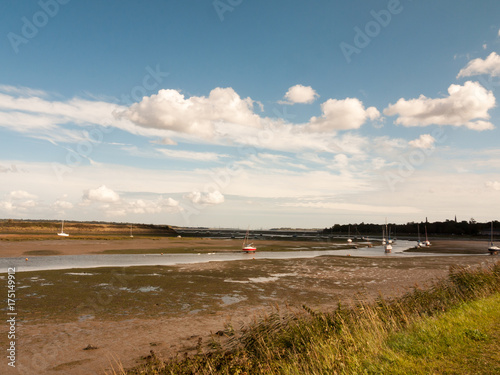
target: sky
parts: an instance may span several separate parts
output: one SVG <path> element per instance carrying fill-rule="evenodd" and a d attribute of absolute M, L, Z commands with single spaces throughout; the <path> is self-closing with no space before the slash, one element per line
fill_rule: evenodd
<path fill-rule="evenodd" d="M 500 90 L 500 2 L 491 0 L 472 1 L 458 0 L 287 1 L 239 0 L 151 0 L 144 2 L 125 0 L 42 0 L 38 1 L 3 1 L 0 5 L 0 218 L 104 221 L 232 228 L 324 228 L 335 224 L 434 221 L 449 219 L 487 221 L 499 219 L 500 195 L 500 112 L 496 103 Z"/>

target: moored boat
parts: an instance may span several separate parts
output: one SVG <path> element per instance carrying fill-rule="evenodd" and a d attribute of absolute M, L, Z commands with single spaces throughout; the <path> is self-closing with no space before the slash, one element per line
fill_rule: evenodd
<path fill-rule="evenodd" d="M 495 255 L 499 254 L 500 250 L 500 247 L 494 245 L 493 240 L 493 221 L 491 222 L 490 241 L 490 245 L 488 248 L 488 250 L 491 255 Z"/>
<path fill-rule="evenodd" d="M 70 235 L 66 233 L 64 233 L 64 220 L 62 221 L 61 232 L 56 234 L 59 236 L 67 237 Z"/>
<path fill-rule="evenodd" d="M 248 229 L 244 239 L 242 247 L 242 251 L 247 253 L 251 253 L 256 251 L 256 247 L 252 244 L 254 243 L 249 243 L 249 237 L 248 239 L 249 233 Z"/>

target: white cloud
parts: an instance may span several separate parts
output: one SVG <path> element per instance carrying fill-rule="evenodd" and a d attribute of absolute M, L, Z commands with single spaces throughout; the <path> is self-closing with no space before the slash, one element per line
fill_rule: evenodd
<path fill-rule="evenodd" d="M 155 140 L 149 141 L 154 144 L 167 145 L 177 145 L 177 142 L 167 137 L 165 137 L 158 140 Z"/>
<path fill-rule="evenodd" d="M 408 142 L 410 146 L 417 148 L 428 149 L 432 148 L 433 147 L 436 139 L 429 134 L 422 134 L 419 138 Z"/>
<path fill-rule="evenodd" d="M 41 97 L 48 96 L 46 92 L 42 90 L 38 90 L 30 88 L 20 86 L 0 85 L 0 92 L 1 92 L 23 96 L 36 96 Z"/>
<path fill-rule="evenodd" d="M 330 99 L 323 103 L 322 103 L 321 107 L 323 114 L 321 117 L 312 117 L 308 125 L 307 126 L 308 130 L 315 132 L 329 132 L 339 130 L 358 129 L 369 119 L 374 120 L 380 117 L 380 112 L 374 107 L 365 108 L 362 102 L 356 98 L 347 98 L 342 100 Z"/>
<path fill-rule="evenodd" d="M 147 129 L 136 125 L 125 119 L 117 119 L 113 113 L 123 111 L 127 108 L 110 102 L 85 100 L 80 98 L 74 98 L 65 101 L 49 100 L 46 93 L 22 87 L 0 86 L 0 127 L 4 127 L 31 137 L 47 140 L 53 142 L 66 142 L 70 143 L 85 142 L 89 140 L 89 135 L 80 129 L 68 129 L 66 125 L 77 125 L 83 127 L 93 126 L 89 131 L 94 138 L 100 138 L 109 132 L 112 127 L 119 128 L 133 134 L 162 137 L 168 136 L 167 132 L 154 129 Z"/>
<path fill-rule="evenodd" d="M 342 170 L 340 171 L 347 169 L 349 165 L 349 158 L 344 154 L 337 154 L 339 155 L 335 155 L 333 164 L 335 169 Z"/>
<path fill-rule="evenodd" d="M 214 161 L 218 161 L 222 157 L 228 157 L 228 155 L 209 152 L 199 152 L 179 150 L 163 149 L 155 149 L 160 153 L 169 158 L 178 159 L 192 160 L 201 161 L 208 161 L 206 162 Z"/>
<path fill-rule="evenodd" d="M 282 104 L 294 104 L 299 103 L 308 104 L 314 102 L 317 97 L 319 96 L 314 89 L 310 86 L 305 86 L 298 84 L 297 85 L 290 87 L 284 97 L 287 100 L 279 102 Z"/>
<path fill-rule="evenodd" d="M 37 203 L 33 200 L 25 200 L 27 201 L 20 202 L 18 205 L 23 208 L 32 208 L 37 206 Z"/>
<path fill-rule="evenodd" d="M 220 204 L 224 202 L 224 197 L 220 191 L 216 190 L 212 192 L 204 192 L 194 191 L 184 196 L 185 198 L 194 204 L 206 206 L 211 205 L 215 205 Z"/>
<path fill-rule="evenodd" d="M 485 183 L 486 187 L 487 187 L 496 191 L 500 191 L 500 182 L 496 181 L 489 181 Z"/>
<path fill-rule="evenodd" d="M 100 202 L 109 203 L 118 202 L 120 199 L 119 195 L 111 189 L 107 188 L 104 184 L 98 188 L 86 190 L 83 195 L 82 200 L 87 203 L 96 202 Z"/>
<path fill-rule="evenodd" d="M 456 78 L 467 77 L 477 75 L 487 74 L 495 77 L 500 75 L 500 56 L 493 51 L 485 60 L 478 58 L 470 61 L 465 68 L 461 69 Z"/>
<path fill-rule="evenodd" d="M 476 82 L 467 81 L 463 86 L 457 85 L 451 85 L 448 89 L 449 96 L 444 98 L 434 99 L 428 98 L 422 95 L 417 99 L 413 99 L 407 100 L 402 98 L 398 100 L 396 104 L 391 104 L 384 110 L 384 114 L 390 116 L 399 115 L 395 123 L 408 127 L 416 126 L 441 125 L 464 126 L 470 129 L 480 131 L 494 128 L 493 124 L 486 120 L 490 118 L 488 111 L 494 107 L 496 102 L 495 98 L 492 92 L 487 90 Z"/>
<path fill-rule="evenodd" d="M 176 212 L 180 210 L 179 202 L 171 198 L 164 199 L 162 198 L 154 201 L 142 199 L 133 200 L 126 203 L 125 207 L 118 211 L 124 211 L 125 213 L 142 214 L 152 214 L 164 212 Z"/>
<path fill-rule="evenodd" d="M 73 208 L 74 206 L 72 203 L 64 200 L 58 200 L 54 202 L 53 207 L 58 211 L 63 211 L 68 210 Z"/>
<path fill-rule="evenodd" d="M 16 190 L 18 191 L 14 191 L 10 192 L 9 197 L 12 199 L 20 200 L 21 199 L 36 199 L 37 197 L 36 195 L 32 194 L 29 193 L 23 190 Z"/>
<path fill-rule="evenodd" d="M 187 99 L 178 90 L 160 90 L 158 94 L 143 98 L 141 102 L 134 104 L 124 111 L 117 111 L 116 116 L 125 118 L 142 127 L 169 130 L 181 133 L 195 134 L 202 138 L 212 138 L 215 134 L 215 126 L 218 122 L 236 124 L 257 128 L 261 127 L 261 118 L 253 112 L 253 105 L 254 101 L 249 98 L 243 99 L 231 88 L 214 88 L 207 97 L 193 96 Z"/>
<path fill-rule="evenodd" d="M 33 126 L 40 125 L 44 125 L 48 122 L 56 124 L 62 124 L 72 122 L 79 124 L 97 124 L 106 125 L 111 123 L 113 119 L 112 112 L 120 107 L 116 104 L 104 102 L 92 101 L 74 98 L 65 102 L 45 100 L 35 96 L 29 97 L 15 97 L 0 93 L 0 108 L 10 111 L 6 113 L 3 112 L 4 116 L 9 114 L 19 116 L 24 115 L 25 125 L 30 126 L 32 124 L 26 120 L 32 120 Z"/>
<path fill-rule="evenodd" d="M 288 119 L 263 117 L 254 112 L 255 104 L 261 104 L 249 98 L 242 98 L 231 88 L 216 88 L 207 96 L 196 96 L 186 97 L 176 90 L 163 90 L 128 107 L 102 101 L 94 101 L 77 98 L 63 101 L 47 99 L 48 94 L 35 90 L 9 86 L 0 96 L 0 127 L 4 127 L 30 137 L 46 140 L 54 144 L 88 142 L 88 134 L 94 132 L 93 136 L 101 142 L 114 127 L 132 134 L 160 139 L 150 142 L 171 145 L 177 144 L 172 138 L 180 139 L 188 143 L 208 142 L 220 145 L 247 145 L 274 150 L 286 151 L 309 150 L 335 152 L 335 144 L 332 137 L 325 137 L 325 133 L 332 135 L 338 129 L 357 129 L 368 119 L 378 118 L 380 114 L 374 107 L 364 108 L 362 102 L 354 98 L 350 98 L 338 100 L 332 99 L 322 104 L 323 115 L 311 118 L 311 123 L 299 124 L 290 123 Z M 168 157 L 176 157 L 169 151 L 165 151 Z M 158 157 L 157 153 L 149 152 L 150 157 Z M 204 154 L 213 160 L 216 156 Z M 196 157 L 193 153 L 189 158 Z M 306 100 L 305 96 L 300 100 Z"/>
<path fill-rule="evenodd" d="M 0 204 L 0 209 L 5 211 L 12 212 L 14 209 L 14 204 L 13 206 L 12 202 L 6 201 L 1 201 Z"/>

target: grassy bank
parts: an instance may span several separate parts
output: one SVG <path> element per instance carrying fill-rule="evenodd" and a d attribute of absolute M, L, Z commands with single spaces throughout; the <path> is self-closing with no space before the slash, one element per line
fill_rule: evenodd
<path fill-rule="evenodd" d="M 276 311 L 237 333 L 230 327 L 214 336 L 209 344 L 212 350 L 208 351 L 200 344 L 199 354 L 193 357 L 179 358 L 163 361 L 152 353 L 146 365 L 122 372 L 124 374 L 360 374 L 407 374 L 450 373 L 457 374 L 500 373 L 500 356 L 497 344 L 500 340 L 500 262 L 492 266 L 481 268 L 453 268 L 446 279 L 441 280 L 425 290 L 417 289 L 397 299 L 380 298 L 374 303 L 362 303 L 350 308 L 339 306 L 334 312 L 316 312 L 304 305 L 304 314 L 293 314 Z"/>
<path fill-rule="evenodd" d="M 83 239 L 113 240 L 130 238 L 131 231 L 135 237 L 173 237 L 178 235 L 173 228 L 167 225 L 139 224 L 117 223 L 92 222 L 64 221 L 64 231 L 71 235 L 62 239 L 78 240 Z M 39 220 L 19 220 L 5 219 L 0 221 L 0 241 L 14 241 L 37 240 L 43 240 L 55 238 L 55 234 L 61 231 L 61 221 Z"/>

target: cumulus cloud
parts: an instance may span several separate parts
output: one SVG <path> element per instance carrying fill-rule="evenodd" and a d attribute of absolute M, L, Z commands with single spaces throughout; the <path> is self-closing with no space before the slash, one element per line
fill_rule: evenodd
<path fill-rule="evenodd" d="M 485 183 L 486 187 L 487 187 L 496 191 L 500 191 L 500 182 L 496 181 L 489 181 Z"/>
<path fill-rule="evenodd" d="M 36 195 L 32 194 L 29 193 L 23 190 L 16 190 L 18 191 L 14 191 L 10 192 L 9 197 L 12 199 L 20 200 L 21 199 L 36 199 L 37 197 Z"/>
<path fill-rule="evenodd" d="M 108 188 L 104 185 L 103 185 L 95 189 L 89 189 L 84 192 L 82 199 L 85 203 L 98 202 L 107 203 L 111 203 L 118 202 L 120 199 L 119 195 L 111 189 Z"/>
<path fill-rule="evenodd" d="M 6 201 L 1 201 L 0 204 L 0 209 L 4 211 L 12 212 L 14 209 L 14 204 L 13 206 L 12 202 Z"/>
<path fill-rule="evenodd" d="M 432 148 L 433 147 L 436 139 L 429 134 L 422 134 L 419 138 L 408 142 L 410 146 L 417 148 L 428 149 Z"/>
<path fill-rule="evenodd" d="M 255 106 L 260 107 L 260 103 L 249 98 L 242 98 L 231 88 L 216 88 L 207 96 L 185 96 L 177 90 L 162 90 L 128 107 L 112 103 L 75 98 L 67 100 L 52 100 L 47 93 L 20 87 L 0 87 L 0 126 L 35 138 L 47 140 L 53 143 L 69 143 L 88 142 L 88 134 L 97 131 L 97 139 L 104 138 L 112 126 L 132 134 L 156 138 L 152 143 L 175 146 L 174 136 L 190 143 L 203 141 L 221 145 L 247 145 L 281 151 L 314 150 L 332 151 L 331 138 L 325 138 L 324 133 L 345 129 L 357 129 L 368 119 L 378 118 L 380 114 L 374 107 L 364 108 L 362 102 L 354 98 L 332 99 L 322 104 L 322 115 L 311 118 L 310 123 L 294 124 L 290 122 L 291 116 L 285 113 L 279 118 L 264 117 L 256 113 Z M 297 102 L 305 102 L 318 96 L 313 90 L 297 84 L 288 97 Z M 164 156 L 191 159 L 199 156 L 208 157 L 214 160 L 221 157 L 207 154 L 202 155 L 174 154 L 170 151 L 163 151 Z M 94 126 L 91 131 L 77 129 L 74 125 L 85 127 Z M 158 157 L 160 153 L 156 150 L 149 153 L 149 157 Z M 0 172 L 7 171 L 0 167 Z"/>
<path fill-rule="evenodd" d="M 194 191 L 190 193 L 185 195 L 184 198 L 185 198 L 194 204 L 199 205 L 207 206 L 220 204 L 224 202 L 224 197 L 221 192 L 216 190 L 212 192 L 204 192 Z"/>
<path fill-rule="evenodd" d="M 61 212 L 62 211 L 68 210 L 73 208 L 74 206 L 72 203 L 64 200 L 58 200 L 54 202 L 53 206 L 56 210 Z"/>
<path fill-rule="evenodd" d="M 496 100 L 492 92 L 487 90 L 476 82 L 467 81 L 463 86 L 452 84 L 448 89 L 449 96 L 444 98 L 432 99 L 422 95 L 417 99 L 412 99 L 408 100 L 401 98 L 394 104 L 389 105 L 384 111 L 385 115 L 392 116 L 396 115 L 399 116 L 394 123 L 408 127 L 416 126 L 441 125 L 464 126 L 470 129 L 480 131 L 494 128 L 493 124 L 487 120 L 490 118 L 488 111 L 495 106 Z"/>
<path fill-rule="evenodd" d="M 160 90 L 158 94 L 143 98 L 141 102 L 134 104 L 122 112 L 116 112 L 117 117 L 126 118 L 134 123 L 143 127 L 170 130 L 181 133 L 195 134 L 201 137 L 212 138 L 215 134 L 215 125 L 220 122 L 241 125 L 258 128 L 261 126 L 261 118 L 253 112 L 254 101 L 249 98 L 242 99 L 232 88 L 214 88 L 207 97 L 201 96 L 194 96 L 187 98 L 175 89 Z"/>
<path fill-rule="evenodd" d="M 32 208 L 38 205 L 37 204 L 34 200 L 25 200 L 27 201 L 20 202 L 18 205 L 23 208 Z"/>
<path fill-rule="evenodd" d="M 464 77 L 468 77 L 478 75 L 487 74 L 495 77 L 500 76 L 500 56 L 493 51 L 486 59 L 477 58 L 472 60 L 458 73 L 457 78 Z"/>
<path fill-rule="evenodd" d="M 126 202 L 126 206 L 122 209 L 125 213 L 144 214 L 152 214 L 164 212 L 177 212 L 180 208 L 179 203 L 177 200 L 170 198 L 165 199 L 161 198 L 157 200 L 151 200 L 139 199 Z"/>
<path fill-rule="evenodd" d="M 380 112 L 374 107 L 365 108 L 362 102 L 356 98 L 347 98 L 342 100 L 330 99 L 323 103 L 322 103 L 321 107 L 323 114 L 321 117 L 312 117 L 307 127 L 310 131 L 317 132 L 328 132 L 338 130 L 358 129 L 369 119 L 374 120 L 380 117 Z"/>
<path fill-rule="evenodd" d="M 287 100 L 279 102 L 282 104 L 294 104 L 299 103 L 308 104 L 314 102 L 317 97 L 319 96 L 314 89 L 310 86 L 305 86 L 298 84 L 297 85 L 290 87 L 284 97 Z"/>

